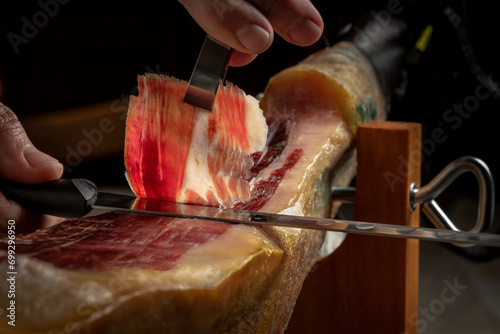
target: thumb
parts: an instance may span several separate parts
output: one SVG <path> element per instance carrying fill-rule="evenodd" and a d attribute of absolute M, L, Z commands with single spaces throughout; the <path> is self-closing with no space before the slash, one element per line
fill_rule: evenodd
<path fill-rule="evenodd" d="M 63 166 L 54 158 L 36 149 L 28 137 L 24 129 L 16 116 L 11 109 L 0 103 L 0 178 L 21 183 L 38 183 L 50 181 L 61 177 L 63 172 Z"/>

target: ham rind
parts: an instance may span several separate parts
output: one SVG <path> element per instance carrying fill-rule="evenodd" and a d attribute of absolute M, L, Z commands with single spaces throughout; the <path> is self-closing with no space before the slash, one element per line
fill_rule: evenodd
<path fill-rule="evenodd" d="M 67 221 L 52 228 L 16 238 L 16 257 L 17 263 L 16 328 L 0 321 L 0 332 L 5 333 L 59 333 L 284 333 L 304 279 L 317 258 L 325 234 L 319 231 L 279 227 L 259 227 L 121 213 L 108 213 L 100 216 Z M 279 73 L 270 80 L 261 103 L 269 128 L 266 146 L 261 152 L 254 153 L 245 178 L 250 190 L 248 198 L 230 204 L 232 208 L 308 216 L 332 216 L 337 208 L 330 206 L 330 185 L 346 186 L 356 173 L 352 154 L 357 125 L 376 119 L 383 119 L 385 107 L 382 92 L 372 67 L 359 51 L 350 43 L 342 43 L 312 56 L 296 66 Z M 136 191 L 150 191 L 152 184 L 138 186 L 150 171 L 143 160 L 148 150 L 156 151 L 158 165 L 164 160 L 161 144 L 156 149 L 148 131 L 166 120 L 153 108 L 162 108 L 161 97 L 155 97 L 150 104 L 142 93 L 131 99 L 127 132 L 140 142 L 127 142 L 129 181 Z M 7 305 L 7 286 L 0 285 L 0 303 Z M 142 77 L 146 95 L 161 88 L 153 88 L 146 77 Z M 343 234 L 328 234 L 328 239 L 338 245 L 343 241 Z M 0 257 L 0 271 L 9 272 L 4 252 Z M 148 202 L 138 200 L 137 208 L 147 208 Z M 2 249 L 6 249 L 7 240 L 1 240 Z M 184 169 L 184 177 L 192 172 Z M 143 158 L 131 159 L 132 154 Z"/>
<path fill-rule="evenodd" d="M 160 75 L 148 74 L 138 77 L 139 97 L 131 96 L 127 123 L 125 161 L 128 179 L 132 189 L 138 197 L 215 206 L 228 207 L 235 203 L 247 201 L 250 195 L 250 187 L 247 176 L 253 163 L 252 153 L 262 150 L 265 144 L 267 128 L 264 118 L 256 100 L 231 84 L 220 87 L 212 111 L 207 111 L 182 102 L 187 83 L 173 78 Z"/>

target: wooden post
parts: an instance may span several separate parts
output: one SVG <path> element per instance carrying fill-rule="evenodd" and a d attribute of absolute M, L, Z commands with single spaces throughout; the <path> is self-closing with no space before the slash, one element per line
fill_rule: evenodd
<path fill-rule="evenodd" d="M 396 334 L 404 333 L 413 334 L 417 332 L 418 306 L 418 261 L 419 245 L 417 240 L 402 239 L 357 235 L 350 234 L 334 253 L 318 262 L 306 279 L 286 333 L 373 333 Z M 357 142 L 358 152 L 358 166 L 356 182 L 356 198 L 354 220 L 412 226 L 419 226 L 419 208 L 413 212 L 409 212 L 409 193 L 411 184 L 415 183 L 420 187 L 421 155 L 421 125 L 413 123 L 389 122 L 372 122 L 360 128 Z"/>

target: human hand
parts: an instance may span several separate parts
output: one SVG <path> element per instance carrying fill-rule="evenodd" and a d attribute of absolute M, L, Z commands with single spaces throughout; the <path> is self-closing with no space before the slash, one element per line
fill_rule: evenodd
<path fill-rule="evenodd" d="M 273 41 L 274 31 L 290 43 L 300 46 L 307 46 L 312 44 L 320 38 L 323 30 L 323 21 L 319 13 L 309 0 L 179 0 L 199 25 L 213 38 L 233 48 L 234 51 L 229 64 L 233 66 L 242 66 L 251 62 L 256 56 L 269 48 Z"/>
<path fill-rule="evenodd" d="M 0 179 L 23 183 L 38 183 L 47 182 L 61 177 L 63 173 L 63 166 L 55 159 L 35 148 L 18 119 L 11 109 L 7 107 L 0 102 Z M 15 202 L 8 199 L 0 192 L 0 234 L 4 234 L 7 229 L 7 224 L 9 220 L 15 221 L 15 228 L 16 233 L 24 233 L 52 225 L 61 221 L 61 218 L 54 217 L 32 213 Z"/>

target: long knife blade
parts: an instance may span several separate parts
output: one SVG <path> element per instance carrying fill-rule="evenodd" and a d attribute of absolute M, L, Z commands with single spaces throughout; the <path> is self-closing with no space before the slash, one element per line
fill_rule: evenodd
<path fill-rule="evenodd" d="M 500 235 L 480 233 L 461 232 L 449 230 L 374 223 L 323 218 L 307 217 L 229 209 L 192 205 L 147 199 L 143 199 L 107 193 L 99 193 L 97 200 L 92 206 L 97 209 L 115 210 L 192 219 L 198 219 L 229 223 L 241 223 L 259 225 L 267 225 L 311 229 L 390 237 L 418 239 L 422 240 L 472 244 L 486 246 L 500 247 Z"/>
<path fill-rule="evenodd" d="M 229 223 L 238 223 L 290 227 L 342 232 L 368 235 L 418 239 L 432 241 L 472 244 L 485 246 L 500 247 L 500 235 L 494 234 L 463 232 L 449 230 L 395 225 L 366 222 L 276 214 L 191 205 L 156 200 L 137 198 L 133 196 L 102 192 L 98 192 L 96 187 L 92 182 L 82 179 L 62 179 L 42 184 L 30 185 L 7 182 L 0 182 L 0 191 L 8 198 L 16 201 L 34 212 L 43 213 L 69 218 L 82 217 L 93 209 L 114 210 L 192 219 L 198 219 Z"/>

